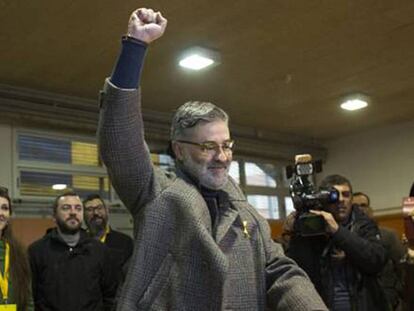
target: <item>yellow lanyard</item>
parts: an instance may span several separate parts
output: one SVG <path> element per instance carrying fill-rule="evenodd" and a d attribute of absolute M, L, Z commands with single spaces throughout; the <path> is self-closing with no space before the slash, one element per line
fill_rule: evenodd
<path fill-rule="evenodd" d="M 107 235 L 110 231 L 110 227 L 108 225 L 105 230 L 105 232 L 100 239 L 101 242 L 104 243 L 106 242 Z"/>
<path fill-rule="evenodd" d="M 4 273 L 2 274 L 0 270 L 0 287 L 2 294 L 3 300 L 7 300 L 8 298 L 8 293 L 9 287 L 8 289 L 9 282 L 8 284 L 9 272 L 9 268 L 10 252 L 9 245 L 6 241 L 5 244 L 5 256 Z"/>

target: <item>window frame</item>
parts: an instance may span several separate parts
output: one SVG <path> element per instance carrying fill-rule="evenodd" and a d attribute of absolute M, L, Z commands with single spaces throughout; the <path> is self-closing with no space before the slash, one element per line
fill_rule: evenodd
<path fill-rule="evenodd" d="M 110 183 L 106 168 L 101 162 L 98 153 L 98 166 L 86 165 L 81 165 L 40 161 L 20 160 L 19 142 L 18 141 L 19 135 L 27 135 L 42 138 L 72 141 L 77 141 L 86 143 L 97 144 L 96 140 L 92 136 L 64 133 L 57 131 L 52 133 L 49 131 L 20 127 L 13 129 L 12 137 L 13 149 L 12 162 L 13 168 L 12 172 L 13 184 L 13 189 L 14 199 L 32 202 L 41 202 L 54 200 L 52 196 L 42 196 L 22 195 L 20 189 L 20 171 L 26 171 L 44 173 L 63 174 L 74 175 L 78 174 L 88 176 L 102 178 L 108 178 L 109 182 Z M 110 203 L 114 203 L 112 199 L 114 194 L 112 186 L 110 185 L 108 195 Z"/>
<path fill-rule="evenodd" d="M 285 197 L 290 197 L 288 183 L 290 183 L 286 179 L 285 166 L 288 164 L 283 161 L 271 160 L 266 160 L 254 158 L 244 157 L 236 157 L 232 160 L 239 163 L 239 175 L 240 181 L 239 185 L 246 197 L 250 195 L 256 195 L 275 196 L 278 201 L 278 208 L 279 218 L 268 218 L 268 220 L 281 220 L 287 217 L 286 210 Z M 269 164 L 273 165 L 276 170 L 276 187 L 249 185 L 248 186 L 247 181 L 245 167 L 246 162 L 253 163 L 260 167 L 260 164 Z"/>

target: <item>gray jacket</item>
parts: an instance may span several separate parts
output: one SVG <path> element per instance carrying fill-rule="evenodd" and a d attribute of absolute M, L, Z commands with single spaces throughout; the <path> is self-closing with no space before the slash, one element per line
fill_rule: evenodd
<path fill-rule="evenodd" d="M 139 90 L 124 90 L 116 88 L 107 81 L 101 96 L 101 111 L 98 135 L 101 155 L 117 193 L 133 216 L 136 241 L 127 276 L 119 298 L 117 310 L 250 310 L 327 310 L 305 273 L 291 260 L 284 256 L 280 246 L 271 241 L 268 224 L 247 202 L 245 197 L 236 183 L 231 178 L 222 192 L 224 205 L 220 207 L 220 219 L 213 233 L 208 207 L 197 186 L 179 171 L 175 174 L 168 174 L 152 165 L 149 152 L 145 142 Z"/>

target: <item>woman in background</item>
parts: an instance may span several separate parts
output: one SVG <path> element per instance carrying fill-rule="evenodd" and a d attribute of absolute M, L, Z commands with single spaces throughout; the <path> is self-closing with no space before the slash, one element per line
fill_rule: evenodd
<path fill-rule="evenodd" d="M 15 305 L 15 307 L 10 306 L 10 310 L 24 311 L 33 310 L 30 279 L 30 269 L 26 252 L 22 245 L 17 241 L 13 235 L 9 221 L 12 211 L 11 201 L 8 192 L 7 188 L 0 187 L 0 305 Z"/>

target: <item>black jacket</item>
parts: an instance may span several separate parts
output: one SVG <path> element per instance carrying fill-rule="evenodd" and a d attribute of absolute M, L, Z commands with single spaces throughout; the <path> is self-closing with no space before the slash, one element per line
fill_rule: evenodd
<path fill-rule="evenodd" d="M 287 247 L 286 254 L 297 262 L 299 266 L 305 270 L 313 282 L 319 293 L 324 300 L 328 307 L 332 306 L 333 295 L 332 254 L 334 248 L 338 248 L 344 251 L 345 255 L 344 261 L 346 273 L 352 281 L 350 292 L 350 297 L 353 310 L 362 311 L 372 311 L 389 310 L 382 290 L 377 279 L 377 275 L 382 269 L 387 259 L 386 251 L 381 242 L 378 228 L 375 223 L 358 209 L 354 208 L 351 215 L 351 222 L 348 227 L 340 226 L 337 232 L 330 237 L 326 236 L 307 237 L 303 237 L 297 234 L 293 234 Z"/>
<path fill-rule="evenodd" d="M 52 310 L 67 311 L 94 311 L 111 310 L 116 290 L 117 283 L 111 268 L 110 256 L 105 245 L 94 239 L 87 237 L 86 233 L 82 231 L 78 244 L 74 247 L 68 246 L 59 235 L 56 229 L 53 229 L 42 238 L 29 246 L 29 256 L 32 273 L 32 282 L 35 310 L 47 311 Z"/>
<path fill-rule="evenodd" d="M 405 254 L 405 250 L 403 245 L 399 239 L 397 232 L 391 229 L 383 227 L 379 227 L 383 243 L 387 250 L 389 255 L 389 259 L 383 270 L 381 272 L 379 278 L 381 285 L 393 310 L 397 309 L 403 298 L 403 271 L 401 263 Z"/>
<path fill-rule="evenodd" d="M 112 266 L 116 274 L 119 281 L 123 280 L 123 273 L 126 269 L 125 265 L 132 254 L 133 250 L 133 242 L 132 238 L 125 234 L 115 230 L 111 229 L 107 236 L 105 241 L 105 245 L 109 248 L 109 252 L 111 253 Z"/>

